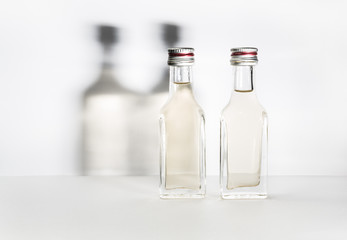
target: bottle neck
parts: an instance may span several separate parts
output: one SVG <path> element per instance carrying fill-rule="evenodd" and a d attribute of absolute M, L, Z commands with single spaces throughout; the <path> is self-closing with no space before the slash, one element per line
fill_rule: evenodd
<path fill-rule="evenodd" d="M 102 67 L 105 68 L 112 68 L 113 66 L 113 53 L 112 49 L 113 50 L 111 46 L 104 46 L 102 50 L 103 50 L 102 61 Z"/>
<path fill-rule="evenodd" d="M 113 72 L 114 68 L 113 59 L 113 54 L 112 47 L 110 46 L 103 46 L 101 67 L 100 72 L 99 81 L 109 81 L 112 79 L 113 81 Z"/>
<path fill-rule="evenodd" d="M 233 66 L 234 78 L 234 90 L 237 92 L 252 92 L 254 89 L 253 83 L 254 73 L 254 66 Z"/>
<path fill-rule="evenodd" d="M 176 91 L 180 89 L 179 85 L 190 85 L 192 78 L 192 66 L 170 66 L 170 91 L 171 93 Z"/>

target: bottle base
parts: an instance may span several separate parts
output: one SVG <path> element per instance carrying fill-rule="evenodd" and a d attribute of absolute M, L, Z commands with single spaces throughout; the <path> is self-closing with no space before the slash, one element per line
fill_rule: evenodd
<path fill-rule="evenodd" d="M 206 192 L 204 188 L 200 189 L 169 189 L 161 188 L 160 191 L 160 198 L 163 199 L 201 199 L 205 197 L 205 194 Z"/>
<path fill-rule="evenodd" d="M 163 199 L 201 199 L 205 197 L 205 194 L 175 194 L 169 193 L 171 194 L 160 194 L 160 198 Z"/>
<path fill-rule="evenodd" d="M 268 197 L 266 193 L 222 193 L 221 196 L 222 199 L 231 200 L 237 200 L 254 199 L 266 199 Z"/>

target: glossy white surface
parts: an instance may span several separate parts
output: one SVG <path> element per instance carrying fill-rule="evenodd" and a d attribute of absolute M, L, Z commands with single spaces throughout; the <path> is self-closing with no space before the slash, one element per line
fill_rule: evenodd
<path fill-rule="evenodd" d="M 207 239 L 282 239 L 347 239 L 347 177 L 270 177 L 270 198 L 266 200 L 222 200 L 218 198 L 217 177 L 208 177 L 208 194 L 204 200 L 160 200 L 158 194 L 158 177 L 0 177 L 0 239 L 13 240 L 25 239 L 46 240 L 72 240 L 81 239 L 85 240 L 126 239 Z"/>

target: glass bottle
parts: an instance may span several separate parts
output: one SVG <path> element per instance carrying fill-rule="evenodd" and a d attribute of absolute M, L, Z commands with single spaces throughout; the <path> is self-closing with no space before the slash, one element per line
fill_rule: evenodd
<path fill-rule="evenodd" d="M 267 197 L 266 187 L 267 183 L 267 125 L 268 123 L 266 111 L 259 103 L 255 93 L 253 84 L 254 74 L 254 66 L 258 63 L 257 54 L 257 48 L 244 47 L 231 49 L 231 65 L 233 66 L 234 78 L 234 88 L 229 102 L 222 112 L 220 124 L 220 177 L 221 197 L 224 199 L 242 199 L 263 198 Z"/>
<path fill-rule="evenodd" d="M 194 97 L 191 84 L 192 76 L 192 66 L 194 62 L 194 48 L 169 48 L 169 55 L 168 64 L 170 67 L 170 91 L 168 100 L 161 110 L 160 117 L 160 198 L 203 198 L 205 194 L 205 129 L 204 131 L 205 123 L 204 112 L 198 104 Z"/>

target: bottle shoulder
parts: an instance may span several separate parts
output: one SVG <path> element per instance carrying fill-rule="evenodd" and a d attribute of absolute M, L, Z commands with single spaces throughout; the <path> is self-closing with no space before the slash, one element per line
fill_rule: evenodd
<path fill-rule="evenodd" d="M 222 116 L 233 114 L 250 115 L 248 114 L 262 115 L 266 116 L 267 114 L 265 108 L 261 105 L 256 96 L 255 93 L 251 92 L 249 93 L 233 93 L 231 97 L 229 102 L 222 111 Z"/>
<path fill-rule="evenodd" d="M 189 95 L 191 96 L 183 96 L 185 97 L 179 96 L 169 96 L 168 100 L 167 101 L 163 106 L 160 111 L 160 114 L 165 115 L 175 114 L 176 115 L 185 115 L 193 113 L 197 113 L 203 116 L 204 116 L 204 112 L 200 105 L 197 102 L 193 95 Z"/>

